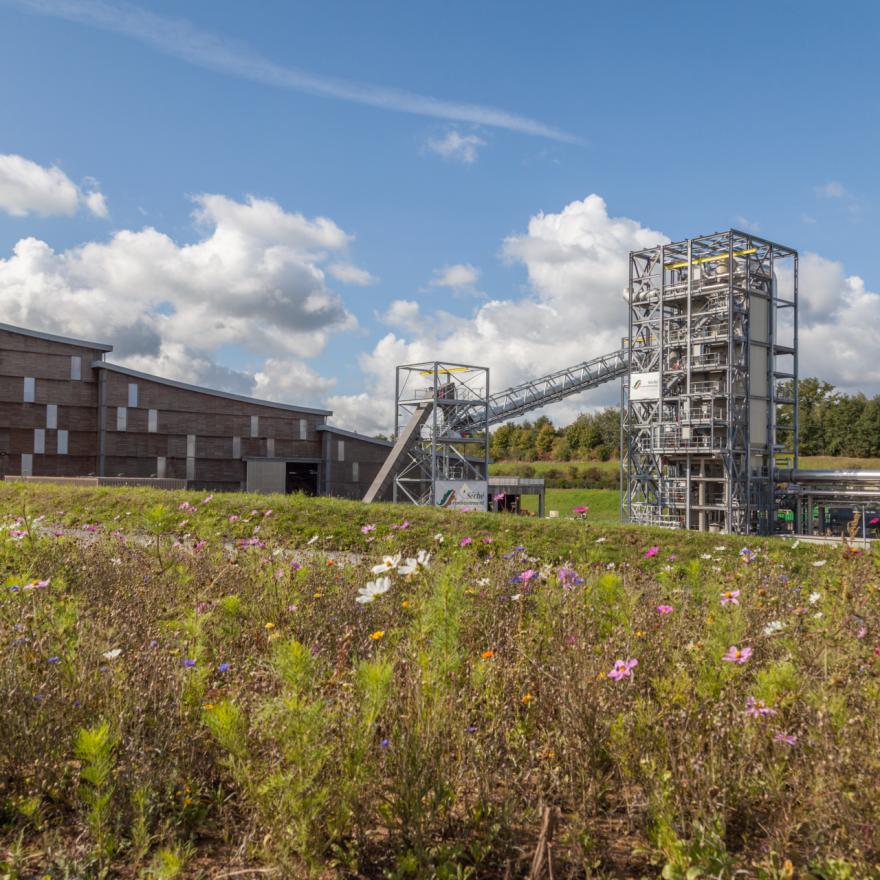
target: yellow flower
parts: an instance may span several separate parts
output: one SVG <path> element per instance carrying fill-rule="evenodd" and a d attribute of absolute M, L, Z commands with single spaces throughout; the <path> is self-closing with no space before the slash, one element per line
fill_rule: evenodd
<path fill-rule="evenodd" d="M 521 699 L 522 703 L 527 706 L 535 699 L 531 693 L 526 693 Z"/>
<path fill-rule="evenodd" d="M 316 592 L 315 594 L 314 592 L 313 598 L 317 599 L 321 598 L 321 592 Z"/>
<path fill-rule="evenodd" d="M 275 624 L 271 622 L 267 622 L 264 626 L 266 630 L 270 630 L 274 629 L 275 625 Z"/>
<path fill-rule="evenodd" d="M 635 637 L 638 638 L 644 638 L 646 634 L 645 631 L 641 630 L 637 630 L 635 633 Z"/>
<path fill-rule="evenodd" d="M 213 710 L 214 708 L 214 704 L 212 703 L 206 703 L 203 708 L 208 711 Z"/>
<path fill-rule="evenodd" d="M 378 630 L 370 634 L 370 639 L 377 641 L 383 637 L 385 633 L 383 630 Z"/>
<path fill-rule="evenodd" d="M 408 600 L 403 600 L 401 604 L 401 607 L 405 609 L 409 608 L 410 604 Z"/>

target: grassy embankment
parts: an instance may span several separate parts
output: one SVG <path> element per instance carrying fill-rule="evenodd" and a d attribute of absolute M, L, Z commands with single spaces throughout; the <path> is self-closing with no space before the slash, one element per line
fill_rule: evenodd
<path fill-rule="evenodd" d="M 557 818 L 550 849 L 555 877 L 662 877 L 857 878 L 880 877 L 880 568 L 876 554 L 752 541 L 679 533 L 310 499 L 0 485 L 0 876 L 234 877 L 257 870 L 274 877 L 525 877 L 537 848 L 545 809 Z M 433 556 L 407 574 L 391 568 L 389 590 L 366 604 L 355 599 L 384 555 L 414 556 L 421 548 Z"/>
<path fill-rule="evenodd" d="M 490 466 L 490 474 L 544 477 L 549 482 L 546 494 L 546 509 L 559 511 L 561 515 L 567 515 L 574 506 L 590 506 L 590 518 L 598 523 L 613 523 L 619 521 L 619 489 L 607 487 L 617 481 L 619 472 L 619 460 L 610 461 L 544 462 L 521 462 L 505 461 L 494 463 Z M 807 469 L 880 469 L 880 459 L 818 456 L 800 458 L 800 467 Z M 536 498 L 526 497 L 524 507 L 533 512 L 538 511 Z M 553 485 L 562 481 L 577 484 L 567 488 Z"/>

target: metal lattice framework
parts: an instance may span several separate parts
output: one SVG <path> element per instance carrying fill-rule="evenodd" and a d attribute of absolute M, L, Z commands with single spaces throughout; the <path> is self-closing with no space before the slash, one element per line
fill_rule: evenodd
<path fill-rule="evenodd" d="M 396 370 L 396 396 L 395 437 L 403 438 L 397 459 L 387 463 L 393 470 L 393 500 L 424 504 L 434 503 L 437 480 L 482 481 L 487 479 L 490 438 L 487 429 L 489 398 L 489 368 L 446 362 L 428 362 L 398 366 Z M 466 426 L 480 426 L 479 432 L 468 430 Z"/>
<path fill-rule="evenodd" d="M 630 253 L 628 375 L 622 384 L 621 461 L 622 518 L 632 522 L 738 533 L 769 533 L 774 519 L 773 474 L 786 447 L 797 466 L 797 251 L 735 229 Z M 779 423 L 778 407 L 789 404 L 794 412 L 788 428 Z M 790 381 L 791 393 L 782 399 L 777 382 Z M 783 279 L 786 290 L 780 293 L 778 279 Z"/>
<path fill-rule="evenodd" d="M 629 358 L 628 351 L 621 349 L 501 391 L 490 396 L 488 400 L 488 425 L 514 418 L 567 397 L 598 386 L 626 374 L 629 368 Z M 463 413 L 452 425 L 460 431 L 479 426 L 479 413 L 469 414 Z"/>

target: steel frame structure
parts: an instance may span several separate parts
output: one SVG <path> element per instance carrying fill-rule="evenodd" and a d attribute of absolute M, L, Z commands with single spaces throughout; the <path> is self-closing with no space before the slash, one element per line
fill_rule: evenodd
<path fill-rule="evenodd" d="M 598 386 L 626 374 L 629 367 L 628 351 L 621 349 L 506 389 L 489 396 L 486 424 L 490 425 L 516 417 L 564 398 Z M 460 414 L 452 424 L 459 430 L 478 428 L 483 430 L 478 421 L 479 414 Z"/>
<path fill-rule="evenodd" d="M 437 480 L 487 480 L 490 436 L 487 429 L 489 408 L 489 368 L 449 362 L 434 361 L 397 366 L 395 384 L 395 438 L 415 420 L 418 430 L 396 470 L 392 485 L 393 501 L 406 501 L 422 505 L 434 503 Z"/>
<path fill-rule="evenodd" d="M 798 377 L 798 255 L 795 250 L 736 229 L 632 252 L 629 261 L 628 370 L 621 387 L 621 516 L 623 521 L 735 533 L 770 533 L 774 528 L 776 502 L 774 476 L 777 466 L 797 467 Z M 779 406 L 791 406 L 791 424 L 779 424 Z M 656 387 L 656 397 L 644 397 L 636 382 Z M 791 395 L 782 397 L 777 383 L 790 380 Z M 776 280 L 782 274 L 789 289 L 781 295 Z"/>

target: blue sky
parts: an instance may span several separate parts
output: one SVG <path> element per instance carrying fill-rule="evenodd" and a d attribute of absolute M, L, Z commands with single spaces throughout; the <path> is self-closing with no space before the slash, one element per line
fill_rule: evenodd
<path fill-rule="evenodd" d="M 117 232 L 152 227 L 182 247 L 210 236 L 210 224 L 194 227 L 192 197 L 209 192 L 240 203 L 249 196 L 276 202 L 286 213 L 328 218 L 350 237 L 343 260 L 369 272 L 377 282 L 358 286 L 328 276 L 327 285 L 349 316 L 299 359 L 313 373 L 337 382 L 303 389 L 303 395 L 344 397 L 375 388 L 390 352 L 376 348 L 391 333 L 402 351 L 455 350 L 448 331 L 394 325 L 387 315 L 394 302 L 417 303 L 424 324 L 448 321 L 438 308 L 460 320 L 479 319 L 487 303 L 498 301 L 566 310 L 568 301 L 536 263 L 528 222 L 541 212 L 550 217 L 596 193 L 608 211 L 586 231 L 601 243 L 603 234 L 620 245 L 625 273 L 626 236 L 615 236 L 613 217 L 676 239 L 731 226 L 747 227 L 821 259 L 816 278 L 840 289 L 823 292 L 814 313 L 819 340 L 839 336 L 834 304 L 860 278 L 867 293 L 880 289 L 874 261 L 880 143 L 880 69 L 875 43 L 880 17 L 877 4 L 848 4 L 832 15 L 819 3 L 662 4 L 510 3 L 145 3 L 139 6 L 81 0 L 0 0 L 0 154 L 20 156 L 45 168 L 56 166 L 84 193 L 97 190 L 106 198 L 107 217 L 83 208 L 49 216 L 0 210 L 0 261 L 25 237 L 42 240 L 58 255 L 89 242 L 109 242 Z M 332 79 L 363 96 L 368 85 L 481 108 L 474 122 L 402 111 L 395 96 L 379 95 L 377 106 L 291 88 L 292 70 L 318 79 L 318 92 Z M 188 354 L 247 375 L 260 371 L 266 349 L 239 336 Z M 588 292 L 592 309 L 608 311 L 608 320 L 569 326 L 590 356 L 592 336 L 611 336 L 625 309 L 610 281 Z M 517 380 L 546 362 L 546 348 L 524 357 L 488 348 L 502 379 Z M 462 289 L 430 284 L 446 266 L 471 266 L 479 275 Z M 202 369 L 167 356 L 155 359 L 156 368 Z M 18 297 L 45 296 L 29 278 L 25 295 L 17 272 Z M 266 381 L 262 390 L 291 394 L 297 387 Z M 859 351 L 863 361 L 878 353 L 874 336 Z M 860 381 L 851 371 L 832 377 L 849 388 Z M 615 260 L 613 248 L 601 247 L 591 260 Z M 499 127 L 496 110 L 522 118 Z M 471 340 L 461 357 L 478 356 L 479 340 Z M 430 101 L 406 99 L 407 106 L 430 107 Z M 880 378 L 864 377 L 869 392 Z M 31 320 L 48 320 L 46 308 Z"/>

